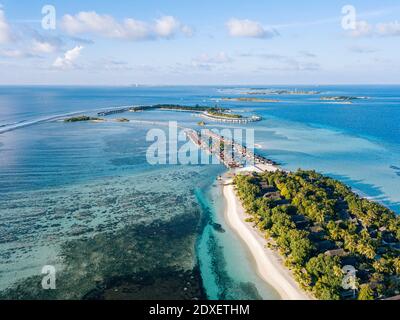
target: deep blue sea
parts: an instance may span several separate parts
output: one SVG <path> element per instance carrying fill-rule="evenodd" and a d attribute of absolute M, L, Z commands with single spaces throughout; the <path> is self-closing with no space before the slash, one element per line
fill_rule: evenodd
<path fill-rule="evenodd" d="M 168 267 L 189 270 L 198 263 L 207 295 L 212 299 L 247 298 L 278 299 L 277 293 L 260 280 L 252 267 L 253 262 L 246 249 L 222 219 L 223 205 L 215 179 L 225 170 L 222 166 L 151 166 L 146 161 L 146 151 L 149 145 L 145 137 L 149 129 L 162 126 L 143 123 L 62 123 L 58 118 L 70 114 L 94 115 L 100 110 L 124 106 L 166 103 L 189 105 L 223 106 L 244 114 L 256 114 L 263 117 L 263 121 L 240 127 L 255 129 L 256 149 L 288 169 L 314 169 L 343 181 L 364 196 L 380 202 L 400 214 L 400 86 L 319 86 L 201 87 L 0 87 L 0 289 L 13 286 L 18 282 L 40 273 L 42 265 L 53 264 L 70 275 L 88 274 L 86 282 L 82 280 L 74 286 L 75 295 L 61 297 L 74 298 L 90 289 L 91 282 L 98 282 L 134 270 L 126 267 L 128 261 L 140 270 L 154 266 L 156 260 Z M 147 254 L 133 254 L 141 251 L 118 242 L 104 241 L 103 234 L 111 235 L 132 244 L 149 241 L 148 233 L 132 237 L 134 227 L 170 224 L 183 231 L 170 239 L 180 251 L 166 253 L 167 249 L 149 250 Z M 279 103 L 236 102 L 219 100 L 224 97 L 242 97 L 244 92 L 259 88 L 320 91 L 319 95 L 262 95 L 253 97 L 279 99 Z M 109 116 L 161 122 L 177 120 L 180 126 L 195 127 L 200 118 L 188 113 L 161 111 Z M 192 230 L 185 221 L 187 216 L 196 220 L 198 211 L 209 220 L 220 223 L 226 232 L 218 232 L 206 223 Z M 351 104 L 322 101 L 320 96 L 345 96 L 360 97 Z M 123 257 L 117 261 L 108 259 L 113 254 Z M 78 247 L 86 253 L 82 256 L 75 251 Z M 96 259 L 98 263 L 95 268 L 90 263 Z"/>

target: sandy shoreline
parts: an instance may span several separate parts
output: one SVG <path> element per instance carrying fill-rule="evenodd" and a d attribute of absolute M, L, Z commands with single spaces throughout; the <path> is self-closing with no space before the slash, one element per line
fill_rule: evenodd
<path fill-rule="evenodd" d="M 234 229 L 247 246 L 255 260 L 258 272 L 262 279 L 272 286 L 284 300 L 311 300 L 310 296 L 302 290 L 293 278 L 291 272 L 283 265 L 283 261 L 278 253 L 266 247 L 266 241 L 258 230 L 252 227 L 250 223 L 245 222 L 247 216 L 242 206 L 235 193 L 234 187 L 229 181 L 225 181 L 223 187 L 223 194 L 226 202 L 225 217 L 230 226 Z"/>

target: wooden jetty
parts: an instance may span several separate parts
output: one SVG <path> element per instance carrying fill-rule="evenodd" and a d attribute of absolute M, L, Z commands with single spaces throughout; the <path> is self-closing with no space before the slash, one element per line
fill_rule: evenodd
<path fill-rule="evenodd" d="M 231 140 L 217 134 L 210 130 L 206 130 L 198 131 L 190 129 L 186 129 L 185 132 L 187 137 L 197 146 L 209 154 L 216 156 L 218 160 L 228 168 L 242 168 L 249 163 L 256 165 L 275 166 L 275 162 L 255 153 L 251 151 L 245 146 L 240 143 Z"/>

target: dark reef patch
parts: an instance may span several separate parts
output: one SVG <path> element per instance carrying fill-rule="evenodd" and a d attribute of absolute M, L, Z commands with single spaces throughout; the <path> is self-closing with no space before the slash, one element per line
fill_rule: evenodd
<path fill-rule="evenodd" d="M 172 218 L 169 222 L 157 221 L 147 225 L 137 225 L 114 232 L 98 234 L 92 237 L 69 241 L 64 244 L 61 252 L 64 268 L 56 274 L 56 290 L 43 290 L 41 286 L 41 276 L 33 276 L 19 281 L 10 288 L 0 292 L 0 299 L 143 299 L 147 298 L 162 299 L 204 299 L 205 295 L 197 266 L 194 250 L 196 236 L 199 231 L 200 212 L 195 208 L 185 214 Z"/>
<path fill-rule="evenodd" d="M 206 295 L 202 286 L 202 282 L 199 270 L 197 267 L 192 270 L 178 270 L 171 268 L 158 269 L 151 272 L 146 272 L 138 273 L 133 276 L 119 277 L 111 278 L 99 285 L 93 290 L 83 297 L 84 300 L 176 300 L 202 300 L 206 299 Z"/>
<path fill-rule="evenodd" d="M 394 170 L 396 175 L 399 176 L 400 176 L 400 167 L 392 165 L 392 166 L 389 167 Z"/>
<path fill-rule="evenodd" d="M 225 233 L 226 231 L 222 226 L 221 224 L 210 221 L 210 225 L 212 226 L 214 230 L 221 233 Z"/>

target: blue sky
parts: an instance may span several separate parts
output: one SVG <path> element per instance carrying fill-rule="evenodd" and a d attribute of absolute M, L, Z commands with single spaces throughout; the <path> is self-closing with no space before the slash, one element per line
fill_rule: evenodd
<path fill-rule="evenodd" d="M 79 84 L 83 85 L 178 84 L 285 84 L 400 83 L 398 75 L 400 70 L 400 4 L 398 0 L 326 1 L 231 1 L 148 0 L 144 1 L 72 1 L 0 0 L 0 84 Z M 42 7 L 47 4 L 54 5 L 56 16 L 56 30 L 42 29 Z M 351 24 L 342 25 L 342 8 L 349 4 L 355 14 Z"/>

